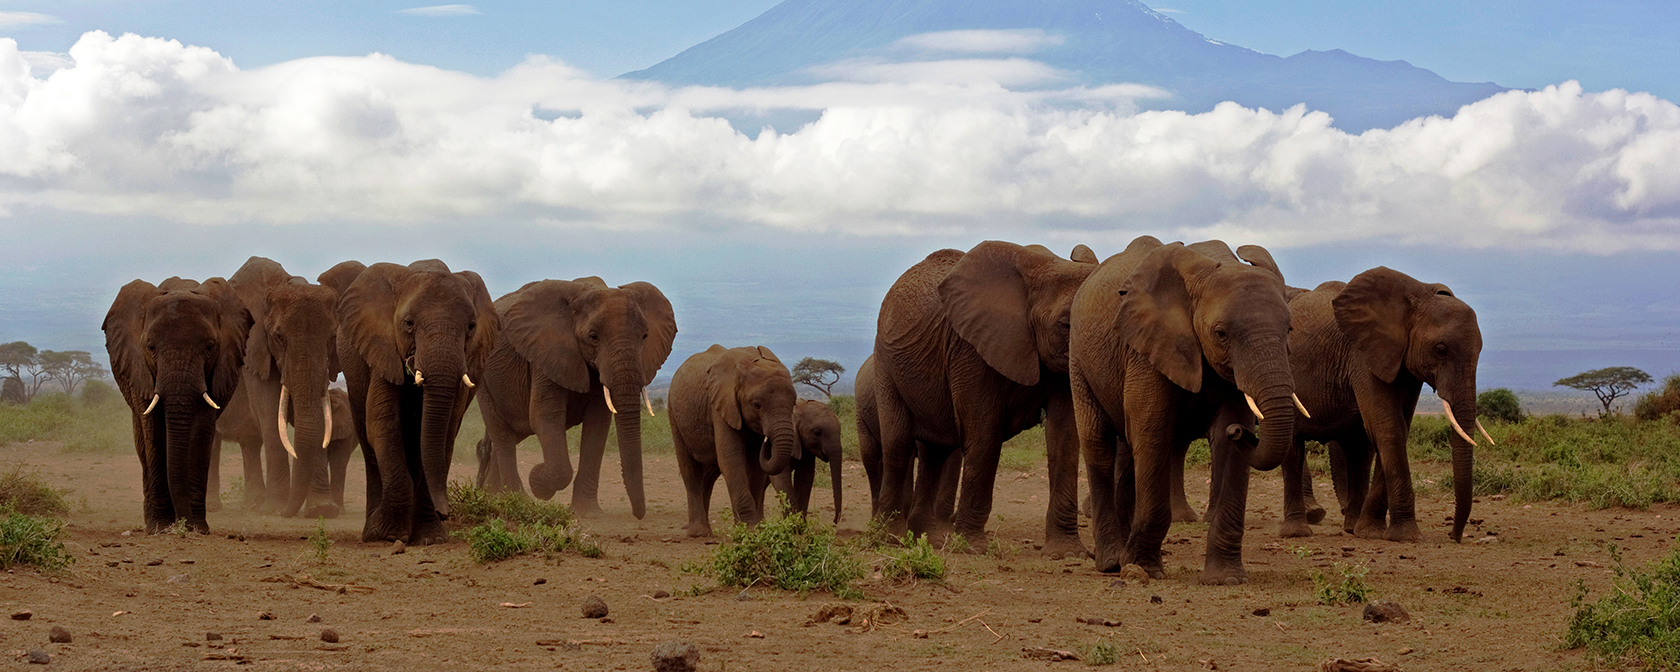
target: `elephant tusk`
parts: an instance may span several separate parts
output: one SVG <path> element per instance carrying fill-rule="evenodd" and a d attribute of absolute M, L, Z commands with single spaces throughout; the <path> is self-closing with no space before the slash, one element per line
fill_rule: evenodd
<path fill-rule="evenodd" d="M 1476 426 L 1480 433 L 1489 441 L 1490 445 L 1497 445 L 1493 438 L 1491 437 L 1478 419 L 1476 422 Z"/>
<path fill-rule="evenodd" d="M 657 417 L 651 404 L 651 399 L 645 387 L 643 388 L 642 395 L 650 417 Z"/>
<path fill-rule="evenodd" d="M 462 376 L 462 380 L 469 390 L 477 387 L 471 379 L 469 374 L 463 372 Z"/>
<path fill-rule="evenodd" d="M 414 371 L 414 381 L 415 385 L 423 385 L 424 379 L 421 371 L 417 367 Z"/>
<path fill-rule="evenodd" d="M 142 413 L 143 416 L 148 415 L 153 411 L 159 399 L 159 395 L 155 393 L 149 404 Z"/>
<path fill-rule="evenodd" d="M 1263 415 L 1253 398 L 1245 393 L 1244 396 L 1248 406 L 1257 421 L 1264 420 L 1264 416 Z"/>
<path fill-rule="evenodd" d="M 1295 406 L 1304 418 L 1310 419 L 1311 416 L 1298 397 L 1298 396 L 1292 393 L 1292 399 Z"/>
<path fill-rule="evenodd" d="M 1472 446 L 1478 445 L 1473 439 L 1462 427 L 1454 415 L 1449 403 L 1444 399 L 1442 399 L 1443 408 L 1448 419 L 1457 434 Z"/>
<path fill-rule="evenodd" d="M 221 410 L 221 408 L 210 396 L 206 391 L 202 396 L 203 400 L 215 410 Z"/>
<path fill-rule="evenodd" d="M 322 400 L 323 406 L 324 420 L 322 444 L 323 449 L 327 448 L 332 438 L 333 418 L 332 414 L 330 394 L 324 394 Z"/>
<path fill-rule="evenodd" d="M 618 413 L 612 401 L 610 393 L 610 389 L 603 385 L 603 395 L 607 405 L 612 414 L 616 415 Z"/>
<path fill-rule="evenodd" d="M 297 451 L 288 436 L 286 417 L 289 404 L 289 390 L 283 385 L 280 392 L 279 402 L 277 406 L 277 427 L 281 444 L 289 456 L 294 460 L 298 459 Z"/>

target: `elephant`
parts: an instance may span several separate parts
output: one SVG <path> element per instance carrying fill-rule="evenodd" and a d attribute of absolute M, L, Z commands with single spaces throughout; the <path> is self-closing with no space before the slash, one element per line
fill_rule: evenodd
<path fill-rule="evenodd" d="M 307 517 L 336 517 L 340 512 L 331 495 L 325 456 L 333 422 L 326 389 L 338 376 L 336 289 L 290 275 L 279 263 L 254 255 L 228 280 L 255 321 L 247 342 L 240 391 L 261 434 L 261 442 L 242 442 L 246 496 L 245 505 L 290 517 L 301 512 Z M 287 415 L 296 426 L 296 442 L 289 440 L 281 415 Z"/>
<path fill-rule="evenodd" d="M 1077 247 L 1070 262 L 1041 247 L 986 240 L 967 252 L 947 249 L 935 252 L 905 272 L 889 290 L 882 303 L 874 348 L 874 398 L 882 458 L 879 494 L 874 507 L 888 517 L 889 532 L 958 533 L 975 549 L 987 548 L 985 525 L 991 514 L 994 482 L 1002 443 L 1018 433 L 1044 422 L 1050 485 L 1044 553 L 1053 558 L 1089 555 L 1077 532 L 1077 443 L 1067 379 L 1068 320 L 1074 294 L 1097 267 L 1095 255 L 1083 246 Z M 958 473 L 961 479 L 953 520 L 945 522 L 940 503 L 949 475 Z M 952 456 L 961 453 L 961 469 L 947 466 Z"/>
<path fill-rule="evenodd" d="M 1289 303 L 1293 326 L 1290 355 L 1298 392 L 1313 416 L 1296 418 L 1296 442 L 1284 465 L 1285 503 L 1281 534 L 1285 537 L 1309 536 L 1311 480 L 1304 468 L 1304 441 L 1313 440 L 1329 443 L 1346 531 L 1365 538 L 1380 537 L 1395 541 L 1419 541 L 1422 537 L 1417 522 L 1406 444 L 1422 384 L 1437 390 L 1454 431 L 1450 439 L 1455 501 L 1451 539 L 1460 541 L 1472 506 L 1473 452 L 1477 444 L 1465 428 L 1473 424 L 1487 437 L 1477 418 L 1476 377 L 1482 341 L 1475 312 L 1445 285 L 1425 283 L 1384 266 L 1362 272 L 1346 283 L 1331 281 L 1299 294 Z M 1366 490 L 1373 456 L 1376 464 L 1376 481 Z"/>
<path fill-rule="evenodd" d="M 480 487 L 521 490 L 516 451 L 519 442 L 535 433 L 543 448 L 543 461 L 530 469 L 530 487 L 536 498 L 547 499 L 574 481 L 566 434 L 568 428 L 582 423 L 582 442 L 571 506 L 580 515 L 599 515 L 597 489 L 609 426 L 616 428 L 623 479 L 635 518 L 645 516 L 640 407 L 647 400 L 645 391 L 670 354 L 677 329 L 671 304 L 655 286 L 642 281 L 609 288 L 600 278 L 590 277 L 572 281 L 544 280 L 530 283 L 494 302 L 504 332 L 489 357 L 478 403 L 487 433 L 478 446 Z"/>
<path fill-rule="evenodd" d="M 131 409 L 136 451 L 142 465 L 144 520 L 147 533 L 163 532 L 182 520 L 189 530 L 207 533 L 206 491 L 215 422 L 236 391 L 252 318 L 226 280 L 218 277 L 200 283 L 175 277 L 156 285 L 136 279 L 120 289 L 102 325 L 113 376 Z"/>
<path fill-rule="evenodd" d="M 335 506 L 332 512 L 334 516 L 344 511 L 344 493 L 348 462 L 351 455 L 359 445 L 347 392 L 338 388 L 330 388 L 327 392 L 329 399 L 331 419 L 324 459 L 319 468 L 327 472 L 326 479 L 330 485 L 329 494 Z M 220 492 L 219 463 L 221 441 L 233 441 L 239 444 L 246 455 L 250 455 L 263 446 L 263 431 L 244 396 L 246 388 L 240 387 L 217 422 L 218 443 L 213 449 L 210 474 L 211 492 Z"/>
<path fill-rule="evenodd" d="M 789 471 L 799 439 L 794 427 L 794 409 L 797 396 L 789 370 L 764 346 L 728 348 L 715 344 L 707 350 L 689 357 L 675 372 L 668 395 L 668 414 L 678 467 L 687 493 L 688 512 L 687 535 L 694 537 L 712 536 L 708 510 L 711 492 L 720 474 L 724 478 L 736 521 L 754 526 L 764 518 L 763 501 L 769 478 Z"/>
<path fill-rule="evenodd" d="M 1135 563 L 1155 579 L 1164 577 L 1161 546 L 1171 522 L 1171 478 L 1191 440 L 1206 437 L 1211 444 L 1213 475 L 1202 583 L 1236 585 L 1247 581 L 1241 550 L 1250 466 L 1264 471 L 1279 466 L 1292 443 L 1295 403 L 1288 354 L 1290 319 L 1281 272 L 1266 249 L 1250 245 L 1233 252 L 1221 241 L 1165 245 L 1146 235 L 1105 261 L 1077 293 L 1072 312 L 1069 364 L 1074 413 L 1091 491 L 1096 568 L 1107 573 Z M 1258 440 L 1252 429 L 1259 418 Z"/>
<path fill-rule="evenodd" d="M 499 321 L 481 277 L 472 271 L 452 272 L 444 262 L 430 258 L 407 265 L 377 263 L 366 267 L 347 284 L 338 301 L 338 346 L 352 412 L 367 471 L 367 511 L 362 541 L 401 541 L 413 545 L 441 543 L 449 538 L 442 522 L 450 516 L 447 481 L 457 431 L 474 394 L 473 374 L 482 377 L 485 361 L 499 334 Z"/>
<path fill-rule="evenodd" d="M 841 518 L 843 497 L 842 478 L 842 464 L 844 460 L 839 419 L 827 403 L 806 399 L 797 399 L 794 408 L 794 428 L 799 440 L 795 447 L 789 471 L 772 477 L 770 482 L 778 491 L 787 495 L 792 509 L 801 513 L 809 513 L 814 479 L 815 460 L 820 458 L 829 465 L 831 486 L 833 492 L 834 512 L 833 523 L 838 524 Z"/>
<path fill-rule="evenodd" d="M 880 509 L 881 449 L 879 425 L 876 408 L 874 387 L 875 383 L 874 358 L 871 354 L 857 370 L 854 379 L 856 425 L 861 457 L 869 484 L 872 504 L 871 518 L 880 517 L 883 513 Z M 943 526 L 953 524 L 957 484 L 960 477 L 962 461 L 960 452 L 952 452 L 945 461 L 945 466 L 936 483 L 917 482 L 914 487 L 938 487 L 934 510 L 936 518 Z M 924 446 L 919 440 L 916 445 L 917 456 L 923 452 Z"/>

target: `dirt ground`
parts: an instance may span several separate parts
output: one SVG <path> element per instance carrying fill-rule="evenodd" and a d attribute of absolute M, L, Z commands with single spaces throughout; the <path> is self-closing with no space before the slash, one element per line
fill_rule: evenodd
<path fill-rule="evenodd" d="M 1328 658 L 1377 658 L 1409 670 L 1590 670 L 1584 654 L 1559 648 L 1578 580 L 1600 595 L 1610 584 L 1610 542 L 1637 563 L 1663 555 L 1680 529 L 1677 509 L 1587 511 L 1579 506 L 1480 499 L 1464 545 L 1447 541 L 1449 500 L 1433 494 L 1419 500 L 1427 542 L 1408 545 L 1352 538 L 1323 525 L 1308 539 L 1278 539 L 1279 488 L 1276 472 L 1255 477 L 1244 556 L 1253 582 L 1240 588 L 1197 585 L 1205 525 L 1176 525 L 1168 538 L 1167 580 L 1121 585 L 1085 561 L 1045 561 L 1031 546 L 1041 539 L 1046 472 L 1001 474 L 991 532 L 1007 549 L 1001 556 L 955 556 L 945 584 L 894 585 L 867 580 L 858 610 L 888 602 L 906 615 L 862 624 L 806 623 L 833 596 L 730 589 L 690 597 L 690 588 L 707 580 L 682 568 L 718 542 L 685 538 L 682 485 L 670 456 L 648 456 L 648 515 L 635 520 L 610 463 L 601 487 L 606 517 L 587 521 L 607 551 L 603 559 L 523 557 L 487 565 L 475 564 L 461 542 L 393 554 L 390 545 L 358 542 L 363 510 L 360 459 L 353 459 L 348 514 L 326 523 L 334 543 L 324 564 L 306 539 L 316 522 L 259 515 L 232 507 L 210 515 L 213 535 L 142 535 L 138 462 L 130 453 L 62 454 L 54 444 L 0 446 L 0 464 L 31 464 L 49 482 L 71 489 L 68 546 L 79 559 L 70 573 L 52 578 L 23 567 L 0 576 L 0 607 L 8 614 L 31 609 L 32 620 L 0 619 L 0 647 L 12 669 L 28 668 L 26 652 L 40 647 L 53 657 L 48 669 L 452 669 L 651 669 L 650 652 L 659 641 L 678 639 L 698 645 L 703 670 L 1002 670 L 1081 669 L 1085 663 L 1029 660 L 1024 647 L 1081 652 L 1105 642 L 1120 654 L 1115 669 L 1311 670 Z M 1333 572 L 1335 563 L 1363 563 L 1378 598 L 1396 600 L 1411 614 L 1410 624 L 1364 623 L 1361 606 L 1321 606 L 1314 597 L 1312 571 Z M 848 463 L 843 531 L 856 532 L 867 522 L 868 495 L 860 464 Z M 595 594 L 611 608 L 608 619 L 582 619 L 581 604 Z M 1206 502 L 1205 469 L 1190 479 L 1192 501 Z M 54 624 L 70 630 L 73 643 L 48 644 L 48 631 Z M 224 451 L 223 475 L 240 473 L 238 450 Z M 472 464 L 456 464 L 456 478 L 470 478 Z M 812 497 L 831 516 L 826 491 Z M 323 629 L 336 630 L 338 643 L 323 642 Z M 1118 625 L 1077 622 L 1083 616 Z M 1320 500 L 1335 501 L 1326 484 Z"/>

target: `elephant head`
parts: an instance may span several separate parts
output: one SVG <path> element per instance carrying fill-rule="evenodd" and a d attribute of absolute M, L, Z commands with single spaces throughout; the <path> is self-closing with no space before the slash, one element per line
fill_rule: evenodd
<path fill-rule="evenodd" d="M 1470 511 L 1474 441 L 1465 428 L 1477 422 L 1477 370 L 1482 341 L 1475 312 L 1442 284 L 1427 284 L 1387 267 L 1377 267 L 1356 275 L 1332 301 L 1337 325 L 1352 344 L 1355 360 L 1381 381 L 1392 384 L 1403 372 L 1434 388 L 1443 401 L 1447 417 L 1456 431 L 1451 443 L 1455 493 L 1453 540 L 1460 539 Z"/>
<path fill-rule="evenodd" d="M 472 394 L 472 375 L 482 376 L 483 364 L 499 332 L 498 319 L 481 276 L 471 271 L 452 272 L 441 260 L 417 261 L 407 266 L 385 263 L 370 265 L 351 282 L 338 301 L 341 349 L 356 352 L 368 365 L 370 378 L 420 394 L 418 456 L 425 489 L 438 513 L 447 517 L 449 510 L 446 488 L 454 438 Z"/>
<path fill-rule="evenodd" d="M 579 394 L 591 392 L 592 378 L 600 380 L 608 406 L 614 413 L 624 483 L 636 518 L 646 513 L 641 460 L 641 416 L 639 410 L 645 398 L 645 389 L 669 356 L 677 329 L 671 304 L 657 288 L 643 281 L 610 288 L 598 278 L 590 277 L 572 281 L 546 280 L 530 283 L 508 297 L 502 320 L 503 335 L 519 355 L 531 363 L 533 372 Z M 534 467 L 532 479 L 546 476 Z"/>
<path fill-rule="evenodd" d="M 840 425 L 837 416 L 827 404 L 812 400 L 799 399 L 796 403 L 794 411 L 794 427 L 799 439 L 794 457 L 798 458 L 801 453 L 808 453 L 828 463 L 831 475 L 831 483 L 835 511 L 834 522 L 839 523 L 842 506 L 842 470 L 843 456 Z"/>
<path fill-rule="evenodd" d="M 1098 266 L 1088 248 L 1076 248 L 1074 254 L 1083 261 L 1066 261 L 1040 246 L 1023 246 L 1001 241 L 985 241 L 963 255 L 939 285 L 939 293 L 949 323 L 958 336 L 973 346 L 986 364 L 1019 385 L 1037 385 L 1043 368 L 1064 375 L 1068 370 L 1069 327 L 1074 293 Z"/>
<path fill-rule="evenodd" d="M 793 419 L 797 396 L 789 371 L 767 347 L 759 346 L 754 348 L 734 348 L 728 350 L 707 368 L 706 385 L 713 417 L 720 419 L 730 428 L 738 431 L 745 428 L 766 438 L 758 454 L 759 467 L 769 476 L 788 472 L 798 441 Z"/>
<path fill-rule="evenodd" d="M 182 518 L 197 531 L 206 531 L 204 500 L 214 426 L 221 409 L 235 393 L 252 319 L 226 281 L 216 277 L 201 283 L 171 277 L 158 287 L 137 279 L 122 288 L 102 324 L 113 373 L 133 412 L 137 446 L 144 467 L 147 531 L 156 532 Z"/>
<path fill-rule="evenodd" d="M 1242 246 L 1234 256 L 1222 242 L 1212 241 L 1188 247 L 1178 243 L 1161 246 L 1149 253 L 1123 285 L 1117 318 L 1119 338 L 1132 350 L 1145 356 L 1157 371 L 1179 387 L 1193 393 L 1202 391 L 1207 371 L 1232 384 L 1247 397 L 1260 419 L 1260 440 L 1249 454 L 1250 466 L 1264 471 L 1279 466 L 1292 440 L 1294 415 L 1293 379 L 1287 354 L 1290 314 L 1284 298 L 1284 280 L 1267 251 L 1256 246 Z"/>

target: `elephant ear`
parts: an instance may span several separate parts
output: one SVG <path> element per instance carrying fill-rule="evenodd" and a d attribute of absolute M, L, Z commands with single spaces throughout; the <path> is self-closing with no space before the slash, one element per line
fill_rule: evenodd
<path fill-rule="evenodd" d="M 1087 245 L 1079 244 L 1075 246 L 1070 254 L 1069 259 L 1074 262 L 1095 264 L 1100 262 L 1097 256 Z"/>
<path fill-rule="evenodd" d="M 732 430 L 740 430 L 743 423 L 736 392 L 740 379 L 744 375 L 743 366 L 747 363 L 733 352 L 726 350 L 720 345 L 715 344 L 707 351 L 717 355 L 707 370 L 707 389 L 714 417 L 722 419 Z"/>
<path fill-rule="evenodd" d="M 758 358 L 769 360 L 779 365 L 782 363 L 779 359 L 771 350 L 764 346 L 760 345 L 755 347 Z"/>
<path fill-rule="evenodd" d="M 597 276 L 587 276 L 574 279 L 574 282 L 586 285 L 591 288 L 598 289 L 606 289 L 608 286 L 603 279 Z"/>
<path fill-rule="evenodd" d="M 1236 249 L 1237 257 L 1250 264 L 1271 271 L 1282 281 L 1283 275 L 1279 267 L 1269 252 L 1263 247 L 1256 245 L 1243 245 Z"/>
<path fill-rule="evenodd" d="M 1192 300 L 1188 281 L 1219 268 L 1218 262 L 1179 243 L 1159 247 L 1149 254 L 1121 287 L 1122 297 L 1116 319 L 1121 340 L 1131 349 L 1144 355 L 1154 367 L 1176 385 L 1194 393 L 1201 390 L 1203 369 L 1202 348 L 1194 329 Z"/>
<path fill-rule="evenodd" d="M 589 367 L 578 347 L 572 303 L 580 295 L 589 289 L 587 285 L 574 281 L 544 280 L 530 284 L 505 298 L 502 323 L 503 336 L 519 356 L 530 362 L 539 374 L 574 392 L 583 393 L 589 391 Z"/>
<path fill-rule="evenodd" d="M 209 381 L 209 395 L 224 407 L 237 389 L 241 369 L 245 359 L 245 349 L 253 324 L 253 317 L 240 300 L 237 293 L 228 281 L 218 277 L 205 280 L 193 293 L 209 298 L 216 302 L 218 309 L 217 342 L 218 348 L 218 360 Z"/>
<path fill-rule="evenodd" d="M 648 330 L 640 357 L 644 386 L 650 384 L 671 353 L 677 328 L 671 303 L 654 285 L 646 282 L 634 282 L 619 287 L 631 294 L 641 308 Z"/>
<path fill-rule="evenodd" d="M 469 337 L 466 346 L 466 364 L 471 374 L 476 374 L 483 380 L 484 364 L 501 333 L 501 322 L 486 285 L 479 274 L 471 270 L 454 273 L 455 277 L 463 284 L 475 310 L 477 326 Z"/>
<path fill-rule="evenodd" d="M 106 336 L 106 346 L 114 379 L 131 404 L 143 398 L 149 398 L 155 386 L 153 375 L 146 364 L 143 339 L 145 328 L 145 306 L 151 300 L 163 295 L 163 291 L 148 282 L 136 279 L 121 288 L 102 324 L 102 329 Z"/>
<path fill-rule="evenodd" d="M 948 323 L 960 338 L 972 345 L 987 364 L 1018 385 L 1037 385 L 1040 375 L 1040 363 L 1028 305 L 1028 288 L 1020 266 L 1029 261 L 1040 262 L 1055 259 L 1055 255 L 1000 241 L 985 241 L 963 255 L 940 284 L 938 289 Z"/>
<path fill-rule="evenodd" d="M 365 269 L 340 295 L 338 304 L 339 336 L 340 341 L 348 340 L 350 346 L 369 366 L 373 374 L 394 385 L 401 385 L 404 379 L 402 357 L 397 350 L 395 328 L 396 302 L 397 298 L 394 284 L 412 273 L 409 268 L 391 263 L 377 263 Z"/>
<path fill-rule="evenodd" d="M 332 288 L 339 297 L 343 297 L 350 284 L 366 270 L 366 266 L 358 261 L 350 260 L 338 263 L 318 276 L 317 281 L 321 285 Z M 329 346 L 328 357 L 329 375 L 331 380 L 336 380 L 338 375 L 343 371 L 342 363 L 339 358 L 337 343 L 337 335 L 335 334 Z"/>
<path fill-rule="evenodd" d="M 1357 359 L 1386 384 L 1393 382 L 1402 364 L 1409 341 L 1411 295 L 1429 291 L 1423 283 L 1405 274 L 1386 267 L 1377 267 L 1356 275 L 1331 302 L 1338 327 L 1351 342 Z"/>
<path fill-rule="evenodd" d="M 268 309 L 268 291 L 271 286 L 286 281 L 288 276 L 278 263 L 264 257 L 252 256 L 227 281 L 243 305 L 250 313 L 254 325 L 265 325 Z M 268 332 L 266 325 L 250 330 L 249 337 L 244 345 L 246 362 L 260 379 L 269 380 L 275 375 L 272 352 L 268 342 Z"/>

